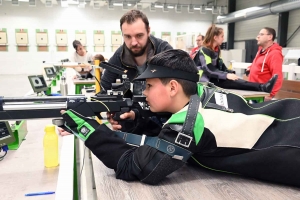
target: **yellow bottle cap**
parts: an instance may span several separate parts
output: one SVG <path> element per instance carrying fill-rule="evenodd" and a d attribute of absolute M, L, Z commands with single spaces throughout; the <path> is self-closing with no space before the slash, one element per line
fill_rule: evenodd
<path fill-rule="evenodd" d="M 45 132 L 51 131 L 55 131 L 55 125 L 51 125 L 53 124 L 49 125 L 46 125 L 45 130 Z"/>

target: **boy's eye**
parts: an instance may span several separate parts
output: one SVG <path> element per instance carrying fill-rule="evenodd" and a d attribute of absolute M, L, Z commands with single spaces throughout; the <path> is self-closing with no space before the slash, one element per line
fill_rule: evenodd
<path fill-rule="evenodd" d="M 130 36 L 129 35 L 125 35 L 125 38 L 130 39 Z"/>
<path fill-rule="evenodd" d="M 146 88 L 150 88 L 152 86 L 149 84 L 147 84 Z"/>
<path fill-rule="evenodd" d="M 144 35 L 140 34 L 136 36 L 138 37 L 136 38 L 140 38 Z"/>

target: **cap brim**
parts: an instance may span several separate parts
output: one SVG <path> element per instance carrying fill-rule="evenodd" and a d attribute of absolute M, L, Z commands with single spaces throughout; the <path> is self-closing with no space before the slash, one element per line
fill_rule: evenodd
<path fill-rule="evenodd" d="M 147 65 L 147 67 L 145 71 L 139 76 L 132 81 L 143 81 L 147 79 L 154 78 L 175 78 L 197 82 L 199 81 L 199 75 L 195 73 L 186 72 L 181 70 L 173 69 L 166 67 L 159 66 L 149 64 L 151 65 Z"/>

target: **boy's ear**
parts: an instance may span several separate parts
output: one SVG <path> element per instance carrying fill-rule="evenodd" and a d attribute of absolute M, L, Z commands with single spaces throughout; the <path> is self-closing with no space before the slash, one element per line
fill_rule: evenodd
<path fill-rule="evenodd" d="M 174 96 L 178 93 L 180 84 L 175 80 L 171 80 L 169 83 L 170 91 L 170 95 L 173 96 Z"/>

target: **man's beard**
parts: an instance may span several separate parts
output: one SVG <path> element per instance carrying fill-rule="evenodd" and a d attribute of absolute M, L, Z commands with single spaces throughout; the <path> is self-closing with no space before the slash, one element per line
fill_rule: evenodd
<path fill-rule="evenodd" d="M 131 54 L 132 55 L 135 57 L 137 57 L 142 56 L 145 52 L 146 51 L 149 40 L 149 37 L 147 41 L 147 42 L 144 47 L 141 48 L 139 52 L 133 52 L 130 48 L 129 51 Z M 132 46 L 131 48 L 133 48 Z"/>

